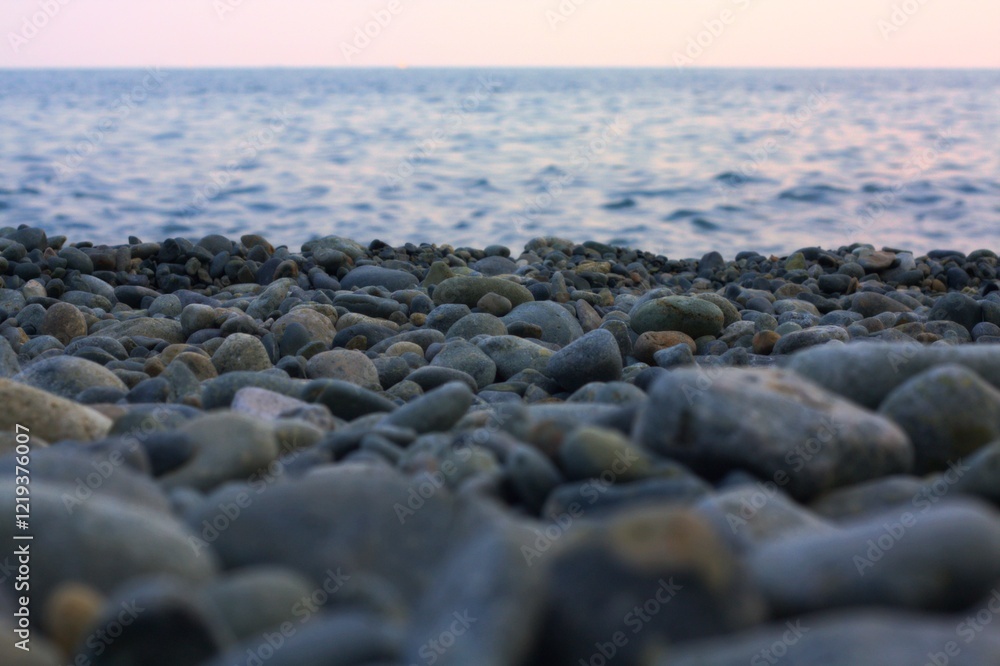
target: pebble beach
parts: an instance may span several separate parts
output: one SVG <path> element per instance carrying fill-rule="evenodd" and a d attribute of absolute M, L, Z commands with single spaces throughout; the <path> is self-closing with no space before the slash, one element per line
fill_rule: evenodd
<path fill-rule="evenodd" d="M 13 665 L 314 666 L 596 666 L 1000 664 L 1000 279 L 994 250 L 917 252 L 859 244 L 830 249 L 809 246 L 779 257 L 750 251 L 683 259 L 626 247 L 540 236 L 519 247 L 362 243 L 335 234 L 277 248 L 263 236 L 141 239 L 100 246 L 26 225 L 0 228 L 0 488 L 9 512 L 26 486 L 31 510 L 0 522 L 0 624 L 8 638 L 29 631 L 31 652 L 0 642 L 0 663 Z M 25 556 L 30 560 L 30 587 L 19 578 Z"/>

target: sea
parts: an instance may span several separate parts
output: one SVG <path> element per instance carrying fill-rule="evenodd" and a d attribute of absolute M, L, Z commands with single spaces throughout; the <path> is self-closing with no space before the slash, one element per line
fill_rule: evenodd
<path fill-rule="evenodd" d="M 729 259 L 742 249 L 780 255 L 808 246 L 834 248 L 860 242 L 923 253 L 933 249 L 1000 249 L 1000 70 L 522 69 L 147 69 L 117 70 L 0 70 L 0 226 L 35 225 L 76 242 L 123 243 L 132 235 L 144 240 L 258 233 L 295 249 L 314 237 L 332 234 L 395 244 L 424 242 L 476 247 L 500 243 L 517 250 L 533 237 L 551 236 L 632 246 L 674 258 L 695 257 L 716 249 Z"/>

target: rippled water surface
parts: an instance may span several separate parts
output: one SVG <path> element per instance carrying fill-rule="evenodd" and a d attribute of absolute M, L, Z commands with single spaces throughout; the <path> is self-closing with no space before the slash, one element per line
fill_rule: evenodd
<path fill-rule="evenodd" d="M 39 224 L 77 240 L 123 242 L 130 233 L 145 238 L 263 232 L 274 242 L 297 244 L 333 232 L 360 240 L 421 241 L 481 246 L 497 242 L 518 246 L 538 234 L 618 242 L 677 256 L 695 256 L 714 248 L 729 256 L 742 249 L 781 253 L 812 244 L 833 247 L 857 241 L 914 249 L 1000 247 L 1000 71 L 890 71 L 458 70 L 0 71 L 0 225 Z"/>

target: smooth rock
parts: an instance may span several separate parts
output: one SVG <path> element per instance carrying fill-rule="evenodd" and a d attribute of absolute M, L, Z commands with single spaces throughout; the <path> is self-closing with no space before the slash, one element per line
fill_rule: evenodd
<path fill-rule="evenodd" d="M 515 307 L 534 300 L 530 292 L 523 286 L 515 282 L 500 277 L 476 277 L 458 276 L 446 279 L 435 286 L 433 294 L 434 303 L 438 305 L 449 303 L 454 304 L 463 304 L 469 307 L 474 307 L 481 298 L 488 293 L 494 293 L 508 299 Z"/>
<path fill-rule="evenodd" d="M 565 307 L 551 301 L 528 302 L 517 306 L 507 315 L 501 319 L 510 331 L 512 324 L 518 323 L 534 325 L 539 327 L 542 332 L 541 341 L 553 343 L 564 346 L 583 335 L 582 327 L 574 315 L 569 312 Z"/>
<path fill-rule="evenodd" d="M 640 334 L 650 331 L 680 331 L 695 339 L 707 335 L 718 335 L 723 329 L 725 322 L 725 315 L 719 307 L 705 300 L 686 296 L 671 296 L 652 300 L 637 306 L 630 313 L 632 329 Z"/>
<path fill-rule="evenodd" d="M 42 335 L 51 335 L 65 345 L 77 337 L 87 335 L 87 323 L 82 313 L 73 305 L 66 303 L 56 303 L 47 309 L 39 331 Z"/>
<path fill-rule="evenodd" d="M 72 356 L 56 356 L 35 361 L 25 367 L 22 371 L 13 377 L 14 381 L 43 390 L 55 395 L 69 399 L 75 398 L 82 391 L 92 388 L 110 388 L 124 391 L 128 388 L 113 372 L 98 364 L 84 359 Z"/>
<path fill-rule="evenodd" d="M 649 392 L 650 400 L 637 419 L 633 436 L 638 443 L 712 476 L 731 469 L 747 469 L 776 484 L 798 499 L 812 497 L 833 488 L 911 469 L 914 452 L 906 434 L 895 424 L 784 370 L 736 369 L 716 369 L 711 375 L 700 369 L 677 369 L 659 378 Z"/>
<path fill-rule="evenodd" d="M 311 357 L 306 366 L 307 373 L 310 378 L 330 378 L 349 382 L 370 390 L 381 390 L 377 367 L 363 352 L 344 349 L 335 349 L 330 351 L 322 352 Z"/>
<path fill-rule="evenodd" d="M 891 509 L 884 513 L 863 518 L 832 533 L 810 534 L 762 544 L 751 554 L 748 564 L 774 611 L 781 614 L 793 614 L 847 606 L 877 605 L 930 610 L 959 610 L 987 595 L 1000 576 L 1000 558 L 981 556 L 985 553 L 1000 553 L 1000 515 L 980 504 L 964 501 L 947 501 L 921 508 Z"/>
<path fill-rule="evenodd" d="M 601 382 L 618 381 L 622 376 L 622 360 L 619 347 L 615 337 L 611 332 L 603 329 L 597 329 L 585 334 L 550 357 L 545 372 L 568 391 L 574 391 L 592 381 Z"/>
<path fill-rule="evenodd" d="M 266 349 L 260 339 L 255 336 L 244 333 L 235 333 L 225 338 L 223 342 L 212 356 L 212 363 L 220 375 L 236 371 L 259 371 L 266 370 L 272 367 L 271 361 Z"/>
<path fill-rule="evenodd" d="M 948 464 L 970 455 L 986 444 L 1000 437 L 1000 392 L 970 369 L 957 364 L 941 364 L 911 378 L 891 392 L 880 406 L 879 413 L 895 421 L 909 436 L 915 451 L 915 469 L 919 474 L 944 469 Z"/>
<path fill-rule="evenodd" d="M 262 420 L 233 412 L 220 412 L 205 415 L 187 422 L 177 430 L 190 437 L 196 447 L 193 455 L 184 465 L 159 478 L 167 490 L 184 486 L 203 491 L 211 489 L 225 481 L 233 479 L 245 480 L 267 466 L 279 454 L 279 446 L 271 426 Z"/>

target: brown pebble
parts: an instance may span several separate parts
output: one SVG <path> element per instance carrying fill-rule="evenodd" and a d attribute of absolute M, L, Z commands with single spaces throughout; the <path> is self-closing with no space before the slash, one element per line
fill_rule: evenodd
<path fill-rule="evenodd" d="M 157 356 L 146 359 L 143 370 L 149 377 L 155 377 L 162 373 L 165 368 L 164 362 Z"/>
<path fill-rule="evenodd" d="M 775 345 L 781 336 L 774 331 L 765 330 L 755 334 L 752 343 L 753 353 L 761 355 L 770 355 Z"/>
<path fill-rule="evenodd" d="M 74 337 L 87 335 L 87 328 L 86 321 L 82 313 L 73 304 L 60 302 L 53 305 L 47 310 L 41 323 L 41 328 L 40 332 L 44 335 L 49 335 L 56 338 L 64 345 L 68 344 Z"/>
<path fill-rule="evenodd" d="M 692 352 L 696 354 L 697 346 L 694 340 L 688 335 L 679 331 L 647 331 L 639 336 L 633 347 L 633 354 L 638 361 L 651 365 L 655 365 L 654 354 L 658 351 L 672 347 L 678 344 L 686 344 Z"/>
<path fill-rule="evenodd" d="M 106 601 L 99 592 L 90 586 L 72 582 L 61 585 L 51 594 L 45 607 L 44 620 L 46 632 L 56 646 L 66 655 L 72 655 L 81 645 L 97 619 Z"/>

